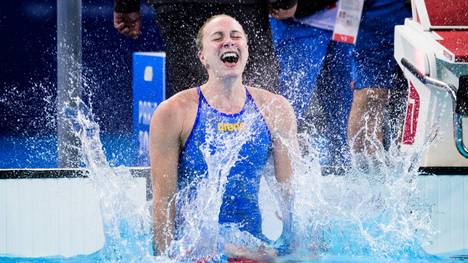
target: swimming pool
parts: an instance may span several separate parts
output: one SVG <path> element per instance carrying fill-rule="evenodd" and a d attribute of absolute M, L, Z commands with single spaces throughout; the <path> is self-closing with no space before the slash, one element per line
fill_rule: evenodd
<path fill-rule="evenodd" d="M 149 168 L 137 168 L 129 169 L 123 167 L 114 169 L 114 173 L 121 175 L 127 190 L 122 193 L 124 197 L 132 197 L 119 208 L 107 208 L 118 203 L 109 204 L 109 199 L 101 195 L 106 192 L 95 188 L 98 179 L 90 178 L 90 171 L 83 169 L 16 169 L 0 171 L 0 233 L 0 262 L 95 262 L 99 261 L 118 262 L 147 262 L 160 261 L 151 256 L 151 234 L 148 215 L 150 195 L 148 184 Z M 435 235 L 423 247 L 425 251 L 439 257 L 423 256 L 408 250 L 408 255 L 403 255 L 399 258 L 377 257 L 371 253 L 367 255 L 357 243 L 355 251 L 345 247 L 347 242 L 339 239 L 352 235 L 354 225 L 336 232 L 327 232 L 341 235 L 323 237 L 324 244 L 328 243 L 327 253 L 322 252 L 313 257 L 294 258 L 295 261 L 330 262 L 387 262 L 399 261 L 413 262 L 413 260 L 441 262 L 467 259 L 468 249 L 468 222 L 467 217 L 468 195 L 468 176 L 419 176 L 417 185 L 425 198 L 433 204 L 431 214 Z M 262 191 L 263 230 L 266 236 L 273 238 L 280 236 L 281 222 L 274 216 L 275 210 L 268 201 L 268 193 Z M 104 213 L 117 213 L 108 219 Z M 279 260 L 292 260 L 290 256 Z M 263 183 L 263 190 L 268 187 Z"/>

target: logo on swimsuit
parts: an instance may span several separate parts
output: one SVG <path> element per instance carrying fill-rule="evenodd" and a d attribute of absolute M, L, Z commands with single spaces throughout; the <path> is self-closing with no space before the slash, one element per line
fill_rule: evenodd
<path fill-rule="evenodd" d="M 228 131 L 229 132 L 240 131 L 243 127 L 243 123 L 220 123 L 222 122 L 218 123 L 218 131 L 224 132 Z"/>

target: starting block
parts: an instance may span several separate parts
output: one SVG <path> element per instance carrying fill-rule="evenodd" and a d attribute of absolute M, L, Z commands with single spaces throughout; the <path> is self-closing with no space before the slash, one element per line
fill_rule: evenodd
<path fill-rule="evenodd" d="M 449 0 L 445 1 L 431 0 L 412 1 L 413 18 L 407 18 L 404 25 L 395 27 L 395 57 L 407 78 L 409 87 L 407 108 L 402 138 L 402 151 L 412 151 L 423 150 L 420 166 L 422 170 L 427 169 L 434 171 L 444 171 L 456 169 L 458 174 L 468 174 L 468 148 L 465 142 L 468 140 L 468 87 L 468 11 L 468 0 Z"/>

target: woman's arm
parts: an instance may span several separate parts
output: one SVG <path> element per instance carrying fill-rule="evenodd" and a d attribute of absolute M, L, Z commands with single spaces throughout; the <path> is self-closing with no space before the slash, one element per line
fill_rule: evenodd
<path fill-rule="evenodd" d="M 154 242 L 155 250 L 156 254 L 162 254 L 166 250 L 173 238 L 174 228 L 175 206 L 175 197 L 177 189 L 177 173 L 178 159 L 180 147 L 181 121 L 176 104 L 170 101 L 166 101 L 159 105 L 152 118 L 150 126 L 150 140 L 149 145 L 151 168 L 153 195 L 153 220 Z"/>

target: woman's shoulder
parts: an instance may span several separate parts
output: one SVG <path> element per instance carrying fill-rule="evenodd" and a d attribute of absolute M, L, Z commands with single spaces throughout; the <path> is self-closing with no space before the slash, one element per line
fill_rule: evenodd
<path fill-rule="evenodd" d="M 257 104 L 261 107 L 274 105 L 278 106 L 283 105 L 289 105 L 289 103 L 287 99 L 281 95 L 277 94 L 262 88 L 248 86 L 247 88 L 249 92 Z"/>
<path fill-rule="evenodd" d="M 169 98 L 163 101 L 156 109 L 155 114 L 165 116 L 170 119 L 173 118 L 173 120 L 183 117 L 187 115 L 187 111 L 192 111 L 190 110 L 196 109 L 198 102 L 198 93 L 196 88 L 191 88 L 186 90 L 181 91 Z"/>

